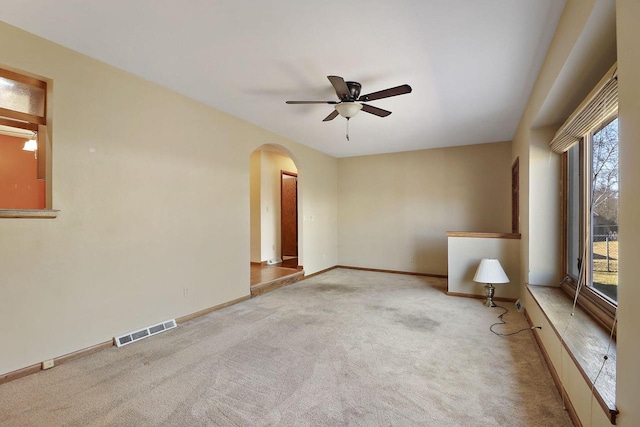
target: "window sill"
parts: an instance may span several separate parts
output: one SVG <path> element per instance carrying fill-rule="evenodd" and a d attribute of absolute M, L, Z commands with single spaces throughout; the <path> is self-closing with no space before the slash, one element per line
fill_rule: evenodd
<path fill-rule="evenodd" d="M 616 311 L 616 306 L 600 295 L 589 287 L 584 286 L 579 294 L 577 303 L 590 314 L 594 319 L 602 324 L 609 332 L 614 326 L 614 336 L 616 336 L 617 328 L 614 322 Z M 569 296 L 572 301 L 576 293 L 576 284 L 570 277 L 562 282 L 561 287 Z"/>
<path fill-rule="evenodd" d="M 571 358 L 582 375 L 586 383 L 591 387 L 593 383 L 592 379 L 599 377 L 593 389 L 594 396 L 608 415 L 613 425 L 618 413 L 615 404 L 616 378 L 616 341 L 610 342 L 610 334 L 604 327 L 585 312 L 580 306 L 576 306 L 575 315 L 571 316 L 573 302 L 561 288 L 555 287 L 528 285 L 527 289 L 544 314 L 567 353 Z M 599 375 L 603 359 L 609 347 L 608 359 Z"/>
<path fill-rule="evenodd" d="M 59 210 L 48 210 L 26 209 L 0 209 L 0 218 L 29 218 L 50 219 L 58 218 L 57 217 Z"/>

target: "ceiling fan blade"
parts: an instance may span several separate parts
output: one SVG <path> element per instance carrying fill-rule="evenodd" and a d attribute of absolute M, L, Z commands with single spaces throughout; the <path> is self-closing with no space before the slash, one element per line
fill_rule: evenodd
<path fill-rule="evenodd" d="M 330 121 L 334 119 L 334 118 L 338 116 L 338 114 L 339 114 L 337 110 L 335 110 L 327 116 L 323 121 Z"/>
<path fill-rule="evenodd" d="M 286 101 L 286 104 L 332 104 L 337 104 L 340 102 L 334 101 Z"/>
<path fill-rule="evenodd" d="M 366 104 L 362 104 L 362 111 L 364 111 L 377 116 L 381 117 L 385 117 L 391 114 L 391 112 L 383 109 L 371 106 Z"/>
<path fill-rule="evenodd" d="M 351 99 L 351 94 L 349 89 L 346 83 L 342 77 L 336 76 L 327 76 L 327 77 L 333 86 L 339 99 L 342 101 Z"/>
<path fill-rule="evenodd" d="M 403 85 L 372 93 L 361 96 L 358 100 L 361 101 L 366 102 L 400 95 L 410 93 L 413 89 L 407 84 Z"/>

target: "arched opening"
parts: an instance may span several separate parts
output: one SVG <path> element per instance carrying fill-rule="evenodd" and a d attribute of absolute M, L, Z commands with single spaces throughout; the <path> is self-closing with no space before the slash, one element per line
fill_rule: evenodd
<path fill-rule="evenodd" d="M 301 214 L 299 168 L 291 154 L 284 147 L 268 144 L 257 148 L 250 156 L 250 237 L 251 289 L 252 296 L 296 281 L 303 277 L 302 264 L 300 221 Z"/>

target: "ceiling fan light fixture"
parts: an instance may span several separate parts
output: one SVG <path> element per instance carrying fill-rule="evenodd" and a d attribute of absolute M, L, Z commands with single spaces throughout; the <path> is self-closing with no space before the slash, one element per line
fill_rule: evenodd
<path fill-rule="evenodd" d="M 340 115 L 348 119 L 356 115 L 363 107 L 361 103 L 355 102 L 342 102 L 334 106 L 335 110 L 337 110 Z"/>

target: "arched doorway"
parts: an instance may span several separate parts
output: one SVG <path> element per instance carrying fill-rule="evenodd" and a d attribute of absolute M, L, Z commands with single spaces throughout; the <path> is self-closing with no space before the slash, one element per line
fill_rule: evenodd
<path fill-rule="evenodd" d="M 251 240 L 250 244 L 251 284 L 252 295 L 265 292 L 261 287 L 268 282 L 270 290 L 298 280 L 304 276 L 301 270 L 301 238 L 298 218 L 301 213 L 299 173 L 298 166 L 290 153 L 282 147 L 268 144 L 259 147 L 250 155 L 250 196 Z"/>

